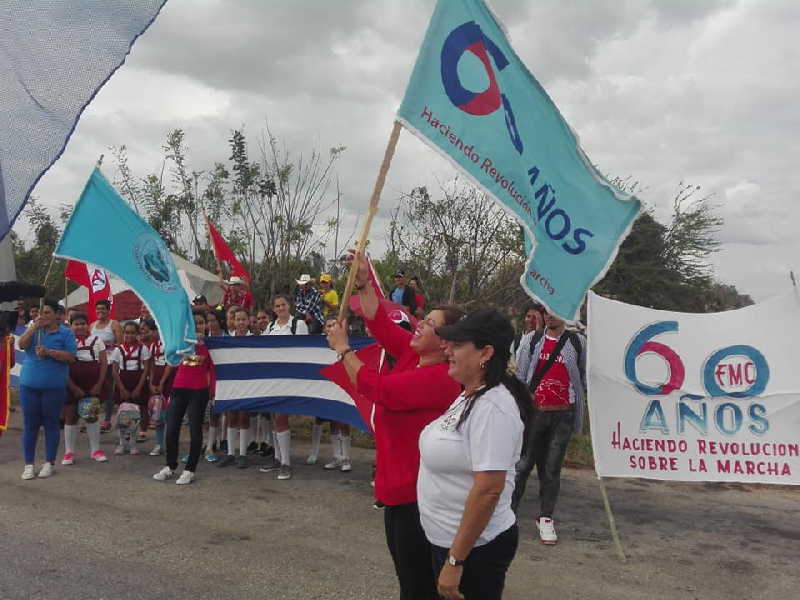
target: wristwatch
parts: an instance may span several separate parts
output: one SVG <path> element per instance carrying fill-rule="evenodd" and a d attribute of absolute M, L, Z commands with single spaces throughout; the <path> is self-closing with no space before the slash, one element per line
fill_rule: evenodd
<path fill-rule="evenodd" d="M 338 355 L 338 358 L 340 361 L 344 359 L 344 358 L 348 353 L 353 351 L 353 349 L 349 347 L 342 352 Z"/>
<path fill-rule="evenodd" d="M 448 554 L 447 562 L 449 565 L 454 567 L 463 566 L 465 562 L 465 560 L 457 560 L 452 554 Z"/>

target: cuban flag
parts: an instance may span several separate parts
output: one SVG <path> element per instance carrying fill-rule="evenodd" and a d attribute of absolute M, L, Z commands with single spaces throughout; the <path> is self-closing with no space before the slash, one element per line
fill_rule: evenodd
<path fill-rule="evenodd" d="M 153 22 L 166 0 L 3 0 L 0 4 L 0 139 L 0 239 L 4 238 L 23 208 L 38 181 L 62 154 L 85 108 L 124 61 L 134 42 Z"/>
<path fill-rule="evenodd" d="M 350 424 L 365 431 L 369 431 L 352 398 L 346 391 L 326 377 L 321 371 L 336 361 L 336 355 L 328 346 L 325 337 L 320 335 L 287 336 L 231 336 L 206 338 L 205 342 L 216 366 L 216 389 L 214 411 L 219 413 L 227 411 L 270 412 L 313 416 Z M 370 338 L 350 338 L 350 346 L 357 350 L 373 343 Z"/>

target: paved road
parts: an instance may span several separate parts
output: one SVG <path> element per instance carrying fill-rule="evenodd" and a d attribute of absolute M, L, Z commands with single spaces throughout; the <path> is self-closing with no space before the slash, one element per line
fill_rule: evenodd
<path fill-rule="evenodd" d="M 181 487 L 149 479 L 161 462 L 148 456 L 114 457 L 104 465 L 82 460 L 73 467 L 59 467 L 53 479 L 20 481 L 19 431 L 11 430 L 0 439 L 0 599 L 92 600 L 273 599 L 389 599 L 398 597 L 394 576 L 384 539 L 381 513 L 373 509 L 369 476 L 370 451 L 355 449 L 355 470 L 349 474 L 324 472 L 320 467 L 296 466 L 294 479 L 283 483 L 253 469 L 219 469 L 202 463 L 195 485 Z M 565 475 L 557 523 L 562 541 L 555 547 L 544 547 L 535 541 L 532 517 L 534 506 L 532 493 L 522 506 L 522 544 L 509 574 L 506 598 L 608 599 L 675 598 L 724 599 L 799 598 L 800 496 L 797 490 L 721 485 L 687 485 L 628 480 L 609 481 L 609 491 L 629 560 L 623 565 L 614 555 L 596 482 L 589 471 L 568 471 Z M 299 463 L 307 447 L 297 442 L 294 457 Z M 107 434 L 103 442 L 109 451 L 112 443 Z"/>

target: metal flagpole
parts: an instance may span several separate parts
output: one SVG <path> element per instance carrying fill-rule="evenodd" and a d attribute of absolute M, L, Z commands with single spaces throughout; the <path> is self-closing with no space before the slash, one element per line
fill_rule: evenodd
<path fill-rule="evenodd" d="M 366 218 L 359 238 L 356 245 L 356 249 L 364 251 L 366 246 L 372 222 L 377 211 L 380 198 L 399 137 L 401 126 L 400 121 L 395 121 L 385 152 L 384 156 L 372 194 Z M 356 255 L 350 268 L 346 285 L 342 298 L 338 317 L 340 321 L 347 317 L 349 306 L 349 301 L 355 281 L 355 277 L 358 270 L 358 255 Z"/>

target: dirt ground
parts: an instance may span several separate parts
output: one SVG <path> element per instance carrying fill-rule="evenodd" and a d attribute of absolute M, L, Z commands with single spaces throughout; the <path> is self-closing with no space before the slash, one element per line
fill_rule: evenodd
<path fill-rule="evenodd" d="M 244 470 L 200 464 L 197 481 L 189 487 L 155 482 L 150 476 L 161 467 L 162 459 L 145 455 L 116 457 L 101 465 L 85 459 L 86 438 L 81 436 L 80 462 L 71 467 L 57 467 L 56 475 L 48 480 L 21 481 L 20 430 L 11 428 L 0 440 L 0 596 L 1 600 L 142 599 L 391 599 L 399 596 L 384 538 L 382 512 L 373 508 L 369 481 L 371 450 L 355 449 L 355 470 L 348 474 L 303 465 L 307 443 L 294 443 L 295 478 L 280 482 L 252 467 Z M 565 470 L 556 520 L 560 541 L 556 547 L 544 547 L 536 540 L 534 522 L 536 484 L 532 482 L 520 512 L 522 543 L 508 576 L 505 598 L 610 599 L 792 599 L 800 597 L 800 489 L 716 484 L 672 484 L 635 480 L 611 480 L 607 486 L 628 561 L 624 564 L 615 556 L 595 475 L 591 471 Z M 113 450 L 111 435 L 103 435 L 106 452 Z"/>

